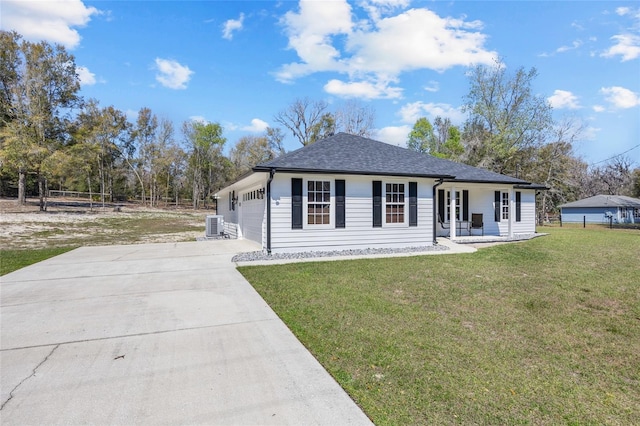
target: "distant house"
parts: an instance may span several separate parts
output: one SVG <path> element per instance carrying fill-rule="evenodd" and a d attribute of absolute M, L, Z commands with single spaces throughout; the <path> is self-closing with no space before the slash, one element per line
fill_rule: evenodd
<path fill-rule="evenodd" d="M 433 245 L 436 236 L 448 236 L 453 239 L 461 235 L 509 236 L 535 233 L 535 193 L 540 187 L 523 180 L 420 153 L 363 137 L 340 133 L 257 166 L 246 176 L 217 192 L 218 214 L 224 215 L 225 227 L 228 233 L 259 242 L 266 252 L 284 252 L 373 248 L 401 248 Z"/>
<path fill-rule="evenodd" d="M 569 223 L 610 223 L 610 219 L 615 223 L 640 223 L 640 199 L 625 196 L 607 195 L 598 195 L 562 205 L 560 205 L 562 222 Z"/>

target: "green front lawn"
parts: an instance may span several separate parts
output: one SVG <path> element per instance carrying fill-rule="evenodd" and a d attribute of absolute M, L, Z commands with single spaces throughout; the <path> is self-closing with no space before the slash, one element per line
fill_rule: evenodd
<path fill-rule="evenodd" d="M 73 249 L 75 247 L 60 247 L 56 248 L 35 249 L 13 250 L 0 249 L 0 276 L 4 275 L 30 265 L 64 253 Z"/>
<path fill-rule="evenodd" d="M 640 232 L 633 230 L 542 228 L 551 235 L 524 242 L 489 247 L 467 255 L 446 255 L 249 267 L 239 269 L 291 329 L 376 424 L 640 424 Z"/>

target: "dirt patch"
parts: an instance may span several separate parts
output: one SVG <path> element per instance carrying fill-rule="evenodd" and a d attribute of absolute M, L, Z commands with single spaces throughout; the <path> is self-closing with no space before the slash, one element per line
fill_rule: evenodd
<path fill-rule="evenodd" d="M 87 200 L 65 199 L 49 200 L 46 212 L 39 212 L 38 200 L 29 200 L 25 206 L 18 205 L 14 199 L 0 199 L 0 247 L 4 249 L 18 249 L 94 245 L 127 244 L 161 242 L 193 241 L 204 234 L 205 215 L 215 213 L 211 210 L 196 211 L 172 208 L 163 209 L 146 207 L 133 203 L 104 204 L 96 203 L 90 204 Z"/>

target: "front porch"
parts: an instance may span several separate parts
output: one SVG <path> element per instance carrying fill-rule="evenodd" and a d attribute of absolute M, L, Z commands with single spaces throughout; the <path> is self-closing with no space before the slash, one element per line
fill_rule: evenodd
<path fill-rule="evenodd" d="M 435 203 L 436 209 L 435 220 L 435 233 L 437 237 L 445 237 L 457 242 L 465 243 L 480 242 L 495 242 L 516 241 L 524 239 L 523 235 L 535 234 L 535 191 L 516 187 L 501 187 L 490 184 L 456 182 L 443 184 L 437 191 Z"/>

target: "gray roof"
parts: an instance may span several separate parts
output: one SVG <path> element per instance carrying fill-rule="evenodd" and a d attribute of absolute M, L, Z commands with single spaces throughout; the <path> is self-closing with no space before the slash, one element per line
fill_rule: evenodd
<path fill-rule="evenodd" d="M 559 207 L 564 208 L 588 208 L 611 207 L 629 207 L 640 208 L 640 199 L 638 199 L 626 196 L 608 195 L 598 195 L 569 203 L 564 204 Z"/>
<path fill-rule="evenodd" d="M 289 153 L 268 162 L 262 163 L 254 167 L 253 171 L 268 171 L 272 169 L 283 172 L 292 172 L 375 175 L 443 178 L 448 181 L 471 182 L 504 183 L 517 185 L 523 188 L 541 188 L 526 181 L 464 164 L 442 159 L 375 140 L 345 133 L 340 133 Z"/>

